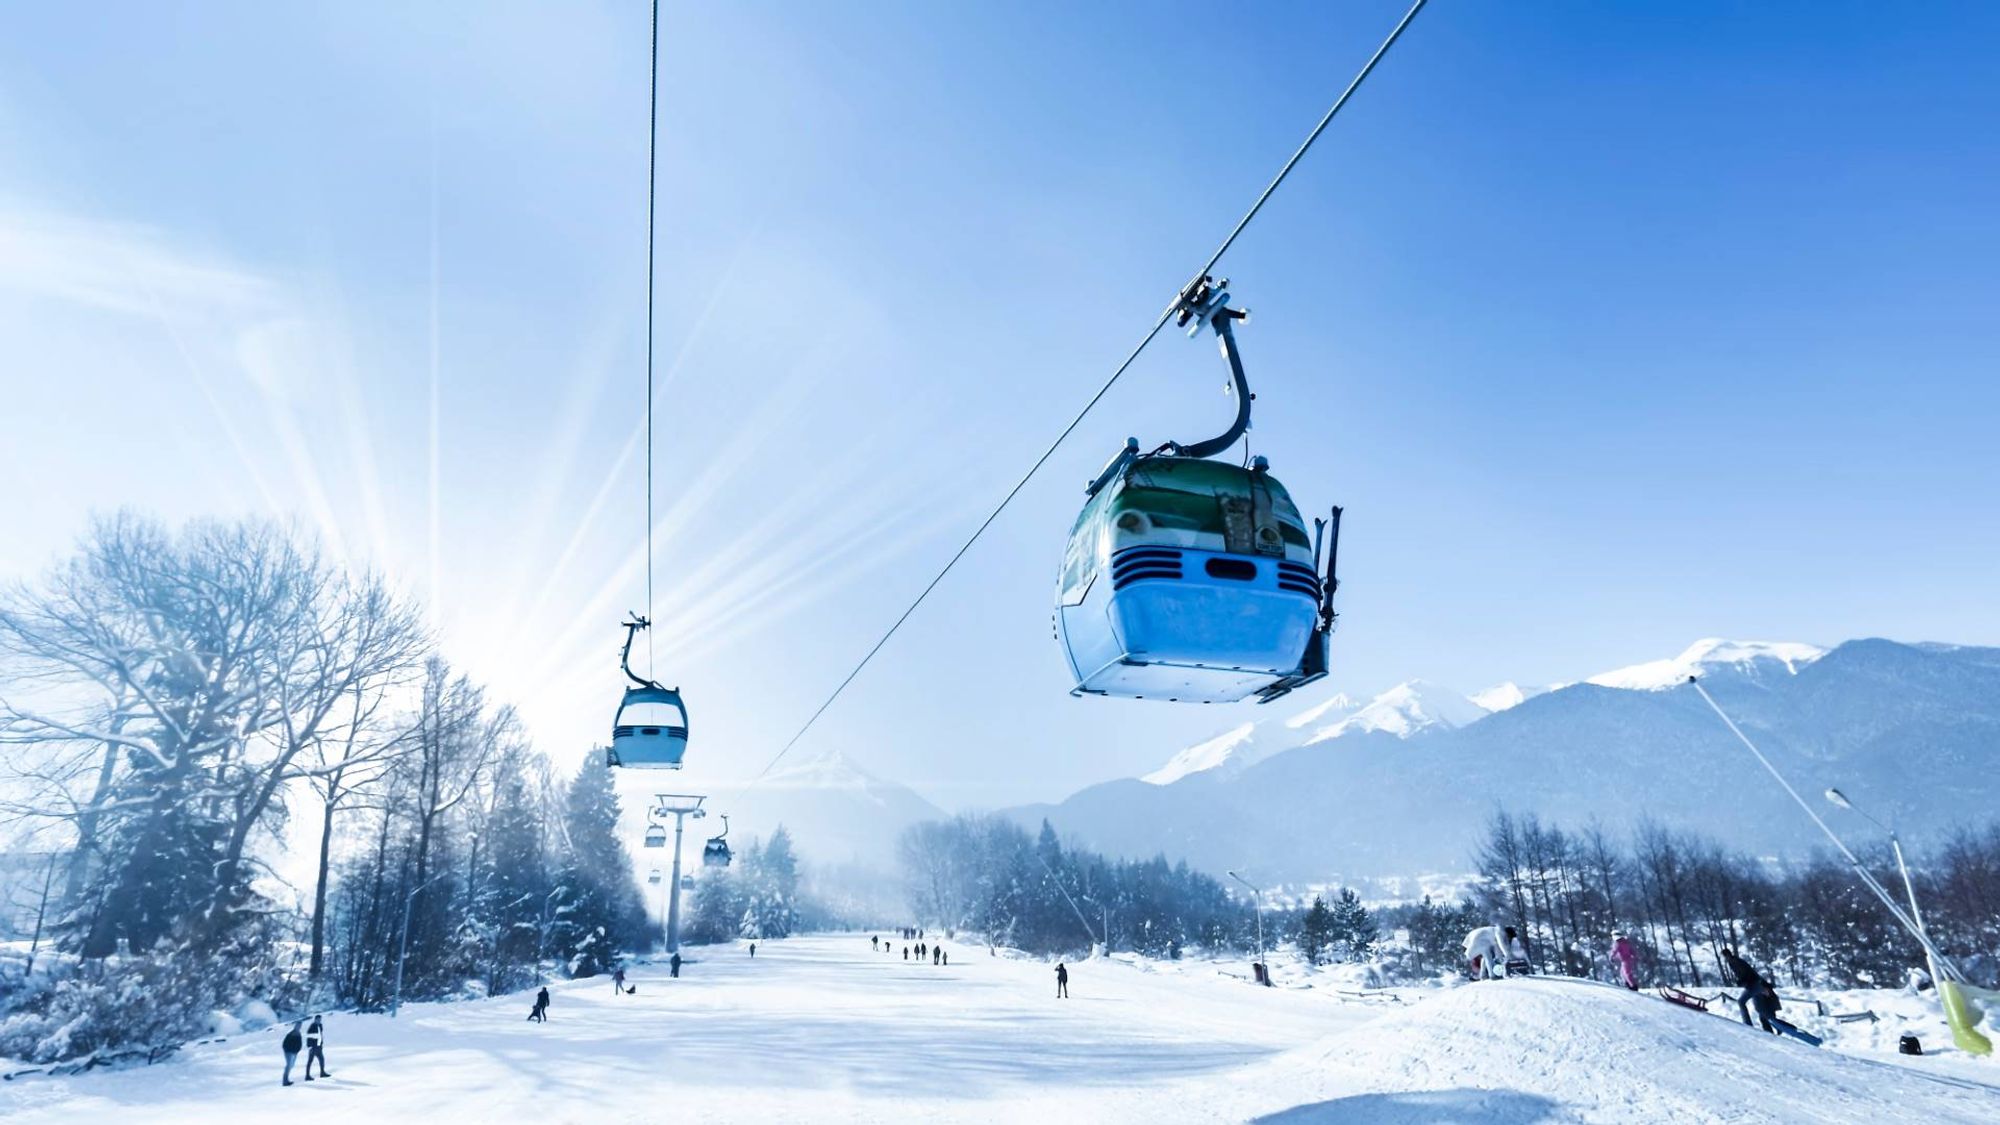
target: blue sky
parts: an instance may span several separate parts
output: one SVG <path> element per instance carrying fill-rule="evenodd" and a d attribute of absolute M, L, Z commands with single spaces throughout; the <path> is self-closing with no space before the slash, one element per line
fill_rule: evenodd
<path fill-rule="evenodd" d="M 1811 4 L 1531 5 L 1438 0 L 1223 264 L 1254 316 L 1242 338 L 1259 398 L 1254 442 L 1305 508 L 1347 505 L 1342 627 L 1329 692 L 1372 693 L 1417 675 L 1470 691 L 1504 679 L 1546 683 L 1673 653 L 1702 635 L 1832 642 L 1862 634 L 2000 644 L 2000 390 L 2000 153 L 1992 7 Z M 646 8 L 635 4 L 127 6 L 115 21 L 52 4 L 14 12 L 0 41 L 0 574 L 31 575 L 64 549 L 94 509 L 290 517 L 430 602 L 449 652 L 523 710 L 545 748 L 568 761 L 601 735 L 617 690 L 616 621 L 641 600 Z M 1135 340 L 1400 14 L 1399 3 L 1212 5 L 665 4 L 660 112 L 657 670 L 692 696 L 700 786 L 753 773 L 824 696 Z M 1251 712 L 1071 699 L 1048 623 L 1054 572 L 1082 483 L 1125 438 L 1205 437 L 1230 412 L 1213 346 L 1164 335 L 796 754 L 837 750 L 954 808 L 1057 796 L 1146 768 Z"/>

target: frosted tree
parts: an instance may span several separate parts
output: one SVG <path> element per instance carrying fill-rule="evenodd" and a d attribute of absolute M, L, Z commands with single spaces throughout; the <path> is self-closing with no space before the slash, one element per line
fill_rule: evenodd
<path fill-rule="evenodd" d="M 744 865 L 746 901 L 740 936 L 748 938 L 783 938 L 791 935 L 798 923 L 799 868 L 790 833 L 783 825 L 778 825 L 768 842 L 750 849 Z"/>
<path fill-rule="evenodd" d="M 585 977 L 607 972 L 621 951 L 640 947 L 646 940 L 647 926 L 644 908 L 632 873 L 629 855 L 617 836 L 619 807 L 609 768 L 600 755 L 588 755 L 569 785 L 562 817 L 565 856 L 558 882 L 555 941 L 573 976 Z"/>
<path fill-rule="evenodd" d="M 1333 915 L 1321 896 L 1316 895 L 1308 909 L 1300 919 L 1294 933 L 1294 943 L 1309 964 L 1317 966 L 1326 960 L 1329 948 L 1333 941 Z"/>
<path fill-rule="evenodd" d="M 1329 912 L 1328 938 L 1337 955 L 1347 961 L 1363 961 L 1370 957 L 1379 938 L 1379 926 L 1353 889 L 1342 887 Z"/>

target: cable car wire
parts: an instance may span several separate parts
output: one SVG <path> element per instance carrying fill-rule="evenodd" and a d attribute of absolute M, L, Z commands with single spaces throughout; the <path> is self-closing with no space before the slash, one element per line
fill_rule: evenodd
<path fill-rule="evenodd" d="M 659 0 L 652 0 L 651 11 L 648 169 L 646 325 L 646 507 L 645 542 L 646 554 L 645 619 L 651 621 L 654 610 L 653 584 L 654 490 L 653 484 L 655 305 L 655 243 L 658 47 Z M 647 629 L 647 679 L 655 679 L 652 633 Z"/>
<path fill-rule="evenodd" d="M 736 792 L 738 797 L 762 780 L 797 745 L 927 599 L 1095 407 L 1104 398 L 1180 308 L 1185 285 L 1118 366 L 1002 498 L 907 607 L 767 764 Z M 1208 259 L 1193 275 L 1189 285 L 1200 282 L 1228 251 L 1428 1 L 1416 0 Z"/>

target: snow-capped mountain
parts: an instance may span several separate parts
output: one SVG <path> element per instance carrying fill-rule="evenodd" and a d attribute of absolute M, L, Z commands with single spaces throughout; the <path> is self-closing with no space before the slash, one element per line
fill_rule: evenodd
<path fill-rule="evenodd" d="M 1825 655 L 1825 650 L 1810 644 L 1791 642 L 1743 642 L 1712 638 L 1697 641 L 1677 657 L 1638 664 L 1590 676 L 1585 682 L 1607 687 L 1651 691 L 1665 690 L 1685 684 L 1690 676 L 1704 676 L 1723 670 L 1756 675 L 1796 675 L 1799 669 Z"/>
<path fill-rule="evenodd" d="M 1167 785 L 1196 773 L 1210 773 L 1214 776 L 1231 776 L 1278 752 L 1297 746 L 1307 737 L 1296 733 L 1303 727 L 1334 726 L 1363 708 L 1342 692 L 1282 720 L 1268 718 L 1244 723 L 1181 751 L 1160 768 L 1139 779 L 1152 785 Z"/>
<path fill-rule="evenodd" d="M 1410 680 L 1386 691 L 1352 714 L 1313 730 L 1300 744 L 1309 745 L 1357 733 L 1382 732 L 1404 739 L 1433 728 L 1454 728 L 1466 725 L 1486 716 L 1490 712 L 1465 696 L 1422 680 Z"/>
<path fill-rule="evenodd" d="M 1524 687 L 1509 680 L 1472 694 L 1469 699 L 1487 712 L 1498 712 L 1506 710 L 1544 693 L 1551 689 L 1544 687 Z"/>
<path fill-rule="evenodd" d="M 1179 857 L 1214 872 L 1254 861 L 1267 879 L 1297 882 L 1464 869 L 1479 830 L 1496 808 L 1621 831 L 1643 819 L 1711 834 L 1734 846 L 1797 854 L 1820 843 L 1813 828 L 1684 683 L 1694 674 L 1803 792 L 1838 785 L 1911 834 L 1989 820 L 2000 799 L 2000 649 L 1860 640 L 1825 649 L 1805 644 L 1703 640 L 1673 658 L 1634 665 L 1542 691 L 1489 689 L 1478 702 L 1416 680 L 1360 705 L 1330 700 L 1292 716 L 1247 723 L 1185 751 L 1152 775 L 1088 787 L 1060 803 L 1008 810 L 1031 829 L 1046 816 L 1060 832 L 1115 855 Z"/>
<path fill-rule="evenodd" d="M 1405 681 L 1361 705 L 1342 692 L 1282 719 L 1270 718 L 1247 722 L 1179 752 L 1162 767 L 1139 778 L 1150 785 L 1167 785 L 1200 772 L 1217 777 L 1233 776 L 1279 752 L 1355 734 L 1383 732 L 1403 739 L 1427 729 L 1459 727 L 1483 717 L 1491 710 L 1458 693 L 1423 680 Z"/>

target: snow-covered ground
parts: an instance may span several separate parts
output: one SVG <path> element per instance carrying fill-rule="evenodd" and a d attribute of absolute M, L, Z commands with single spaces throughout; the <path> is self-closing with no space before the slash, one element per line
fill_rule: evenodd
<path fill-rule="evenodd" d="M 328 1026 L 333 1079 L 281 1089 L 277 1030 L 192 1047 L 162 1066 L 57 1079 L 31 1076 L 0 1086 L 0 1118 L 11 1122 L 460 1121 L 961 1121 L 1474 1121 L 1991 1122 L 2000 1119 L 2000 1066 L 1950 1055 L 1899 1062 L 1807 1047 L 1607 986 L 1530 979 L 1358 998 L 1339 994 L 1329 973 L 1313 988 L 1258 989 L 1224 974 L 1241 967 L 1112 959 L 1072 964 L 1072 1000 L 1054 1000 L 1051 966 L 948 942 L 954 964 L 942 968 L 869 951 L 866 936 L 839 935 L 761 943 L 754 962 L 741 947 L 700 949 L 677 981 L 658 963 L 636 969 L 637 995 L 615 997 L 607 980 L 556 983 L 549 1023 L 526 1023 L 527 997 L 405 1008 L 401 1018 L 336 1016 Z"/>

